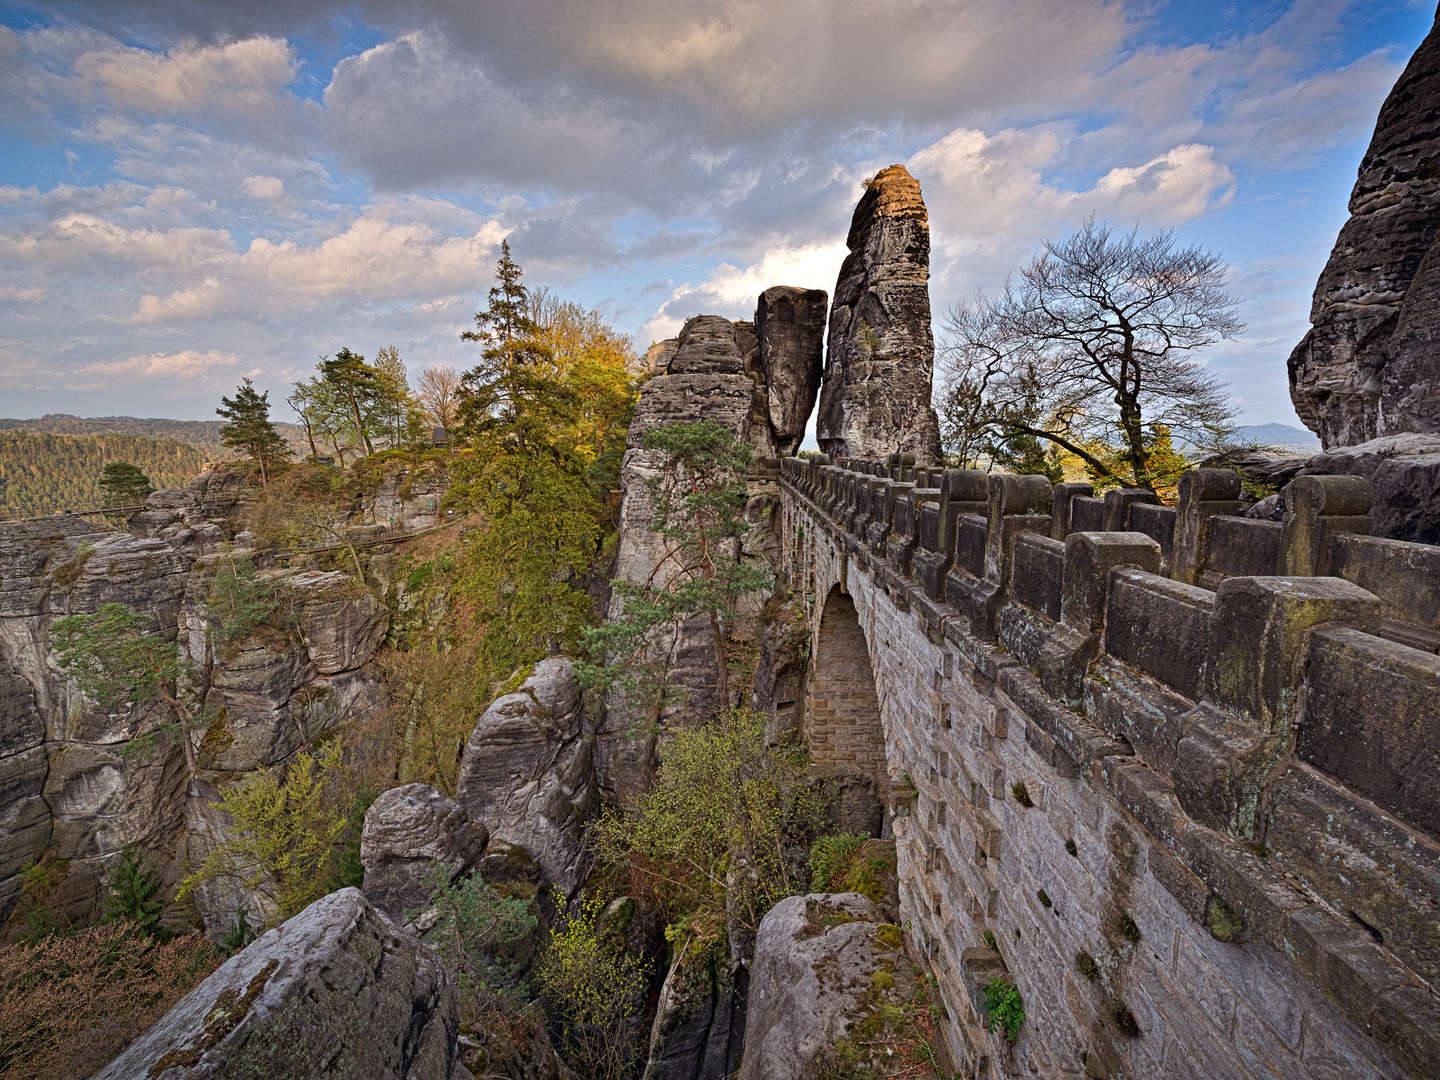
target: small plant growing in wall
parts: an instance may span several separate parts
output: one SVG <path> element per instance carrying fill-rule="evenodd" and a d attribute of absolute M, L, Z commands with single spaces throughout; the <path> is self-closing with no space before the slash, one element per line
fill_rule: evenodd
<path fill-rule="evenodd" d="M 1037 891 L 1037 898 L 1045 909 L 1052 909 L 1053 903 L 1043 888 Z"/>
<path fill-rule="evenodd" d="M 1025 784 L 1017 781 L 1011 787 L 1011 793 L 1017 803 L 1026 808 L 1032 808 L 1034 803 Z"/>
<path fill-rule="evenodd" d="M 1078 857 L 1078 848 L 1074 839 L 1070 838 L 1065 841 L 1065 849 L 1067 853 L 1073 857 Z"/>
<path fill-rule="evenodd" d="M 1003 1030 L 1008 1042 L 1014 1042 L 1026 1017 L 1020 992 L 1014 983 L 996 975 L 983 989 L 984 1004 L 990 1031 Z"/>
<path fill-rule="evenodd" d="M 1140 1036 L 1141 1030 L 1132 1010 L 1124 1003 L 1120 1001 L 1115 1001 L 1110 1008 L 1111 1017 L 1118 1031 L 1127 1038 L 1136 1038 Z"/>
<path fill-rule="evenodd" d="M 1142 936 L 1138 925 L 1129 912 L 1123 911 L 1115 917 L 1115 928 L 1120 935 L 1132 943 L 1138 943 Z"/>
<path fill-rule="evenodd" d="M 1087 951 L 1081 950 L 1076 955 L 1076 969 L 1087 981 L 1094 982 L 1098 980 L 1100 973 L 1099 965 L 1093 956 Z"/>

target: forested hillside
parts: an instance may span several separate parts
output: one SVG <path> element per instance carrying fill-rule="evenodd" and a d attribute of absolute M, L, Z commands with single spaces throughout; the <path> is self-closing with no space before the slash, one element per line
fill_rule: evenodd
<path fill-rule="evenodd" d="M 98 480 L 106 463 L 127 462 L 138 465 L 156 488 L 179 486 L 199 472 L 203 462 L 219 456 L 175 439 L 113 434 L 64 435 L 0 430 L 0 518 L 35 516 L 68 508 L 94 508 L 103 504 Z"/>
<path fill-rule="evenodd" d="M 38 418 L 0 418 L 0 432 L 15 431 L 69 435 L 119 435 L 142 436 L 158 440 L 173 440 L 190 445 L 204 452 L 207 461 L 235 456 L 221 444 L 219 432 L 223 422 L 217 420 L 177 420 L 165 418 L 145 418 L 126 416 L 82 417 L 61 413 L 51 413 Z M 301 430 L 296 424 L 276 423 L 276 428 L 298 451 L 303 449 Z"/>

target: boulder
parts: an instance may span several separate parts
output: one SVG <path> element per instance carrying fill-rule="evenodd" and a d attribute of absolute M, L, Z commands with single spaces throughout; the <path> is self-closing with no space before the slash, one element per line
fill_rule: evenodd
<path fill-rule="evenodd" d="M 1374 501 L 1370 513 L 1371 532 L 1376 536 L 1429 543 L 1440 543 L 1440 434 L 1405 434 L 1378 438 L 1356 445 L 1338 447 L 1309 459 L 1301 474 L 1352 474 L 1366 477 L 1372 485 Z"/>
<path fill-rule="evenodd" d="M 869 183 L 854 212 L 847 242 L 849 252 L 839 273 L 829 319 L 827 356 L 816 429 L 820 449 L 833 457 L 882 458 L 893 452 L 913 452 L 920 466 L 940 463 L 938 421 L 930 400 L 934 350 L 928 287 L 930 243 L 928 216 L 919 185 L 902 164 L 882 169 Z"/>
<path fill-rule="evenodd" d="M 584 826 L 599 804 L 594 762 L 595 736 L 586 730 L 580 692 L 570 659 L 558 657 L 541 661 L 517 691 L 494 700 L 474 728 L 463 753 L 457 788 L 457 800 L 471 818 L 486 825 L 492 838 L 525 848 L 551 884 L 572 895 L 583 879 L 585 868 Z"/>
<path fill-rule="evenodd" d="M 182 999 L 163 1018 L 97 1075 L 97 1080 L 186 1080 L 258 1076 L 368 1080 L 376 1077 L 433 1080 L 467 1075 L 456 1059 L 458 1019 L 453 989 L 438 957 L 414 937 L 401 932 L 352 887 L 324 897 L 236 954 Z"/>
<path fill-rule="evenodd" d="M 874 903 L 857 893 L 792 895 L 774 906 L 760 923 L 750 981 L 741 1080 L 796 1080 L 831 1075 L 842 1059 L 839 1047 L 854 1026 L 883 1014 L 887 1006 L 903 1003 L 913 986 L 908 964 L 899 956 L 899 929 L 885 921 Z M 866 1047 L 852 1045 L 851 1068 L 866 1066 Z M 883 970 L 891 979 L 874 978 Z"/>
<path fill-rule="evenodd" d="M 1440 432 L 1440 364 L 1431 343 L 1440 331 L 1440 253 L 1431 253 L 1440 234 L 1440 34 L 1433 28 L 1409 62 L 1382 107 L 1349 201 L 1350 217 L 1343 227 L 1314 291 L 1310 329 L 1288 359 L 1291 396 L 1300 419 L 1319 434 L 1326 449 L 1407 432 Z"/>
<path fill-rule="evenodd" d="M 779 453 L 788 456 L 797 451 L 803 438 L 810 414 L 814 407 L 822 375 L 824 339 L 828 298 L 824 291 L 776 285 L 760 293 L 754 324 L 759 343 L 759 358 L 766 396 L 768 419 Z"/>
<path fill-rule="evenodd" d="M 362 830 L 360 856 L 364 871 L 363 891 L 368 900 L 392 918 L 403 922 L 407 913 L 427 905 L 433 867 L 440 866 L 451 882 L 473 869 L 484 853 L 489 834 L 483 825 L 470 819 L 459 803 L 427 784 L 413 783 L 383 792 L 367 810 Z"/>

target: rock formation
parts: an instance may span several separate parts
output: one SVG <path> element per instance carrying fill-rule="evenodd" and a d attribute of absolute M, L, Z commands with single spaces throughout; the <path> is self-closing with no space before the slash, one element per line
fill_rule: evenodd
<path fill-rule="evenodd" d="M 360 856 L 364 871 L 363 893 L 369 901 L 397 922 L 403 922 L 409 912 L 423 908 L 429 900 L 432 868 L 441 866 L 452 882 L 474 869 L 484 853 L 488 838 L 486 827 L 470 818 L 457 802 L 427 784 L 413 783 L 381 793 L 366 813 L 361 837 Z"/>
<path fill-rule="evenodd" d="M 822 291 L 777 286 L 760 295 L 754 324 L 705 314 L 688 319 L 678 337 L 653 347 L 646 362 L 663 364 L 663 372 L 645 382 L 630 425 L 621 479 L 622 492 L 617 558 L 613 576 L 626 581 L 664 586 L 676 570 L 667 564 L 662 539 L 653 529 L 654 508 L 645 482 L 656 474 L 661 455 L 642 446 L 645 433 L 666 425 L 707 420 L 731 430 L 752 451 L 748 519 L 759 525 L 747 539 L 746 556 L 778 559 L 778 547 L 766 529 L 774 503 L 774 480 L 779 458 L 794 453 L 802 440 L 819 381 L 826 294 Z M 646 735 L 653 721 L 612 693 L 598 743 L 601 785 L 624 802 L 645 786 L 654 752 L 653 741 Z M 667 661 L 670 682 L 682 692 L 682 708 L 701 714 L 716 711 L 717 666 L 708 621 L 698 620 L 681 628 Z M 622 609 L 618 596 L 611 603 L 612 618 Z"/>
<path fill-rule="evenodd" d="M 868 1050 L 859 1039 L 845 1051 L 840 1048 L 853 1028 L 914 995 L 907 963 L 900 954 L 900 932 L 871 900 L 856 893 L 795 895 L 778 902 L 760 922 L 749 990 L 748 1013 L 740 1080 L 795 1080 L 841 1074 L 842 1067 L 863 1068 Z"/>
<path fill-rule="evenodd" d="M 385 703 L 375 657 L 390 626 L 387 606 L 346 573 L 316 568 L 313 556 L 294 557 L 289 568 L 245 544 L 250 535 L 240 531 L 243 492 L 238 471 L 221 469 L 197 477 L 183 489 L 154 492 L 121 532 L 75 516 L 0 524 L 0 925 L 18 896 L 18 870 L 50 848 L 65 874 L 56 902 L 67 917 L 89 913 L 114 857 L 130 842 L 144 849 L 170 885 L 186 866 L 197 866 L 222 838 L 228 823 L 210 805 L 225 787 L 256 768 L 280 768 L 298 750 L 332 730 L 342 718 L 360 720 Z M 139 724 L 127 709 L 110 714 L 83 702 L 59 670 L 50 644 L 50 628 L 58 617 L 92 612 L 113 601 L 149 617 L 158 634 L 177 642 L 186 669 L 184 699 L 210 716 L 196 783 L 187 785 L 181 750 L 163 745 L 131 754 Z M 254 557 L 263 579 L 282 592 L 293 617 L 228 645 L 218 640 L 209 597 L 214 574 L 241 557 Z M 353 525 L 370 524 L 381 510 L 411 524 L 439 520 L 433 506 L 445 478 L 436 470 L 414 474 L 404 466 L 386 466 L 367 495 L 340 511 Z M 207 930 L 225 933 L 243 905 L 252 917 L 266 905 L 245 890 L 207 882 L 194 895 Z"/>
<path fill-rule="evenodd" d="M 1326 449 L 1408 432 L 1440 432 L 1440 275 L 1440 94 L 1440 30 L 1433 29 L 1413 56 L 1383 106 L 1349 202 L 1350 216 L 1316 285 L 1311 312 L 1311 329 L 1289 357 L 1290 392 L 1298 415 L 1319 434 Z"/>
<path fill-rule="evenodd" d="M 754 325 L 760 348 L 760 364 L 766 395 L 770 426 L 780 454 L 789 456 L 798 450 L 818 393 L 823 368 L 823 338 L 826 320 L 827 296 L 823 291 L 777 286 L 768 289 L 759 296 Z"/>
<path fill-rule="evenodd" d="M 930 400 L 934 349 L 928 287 L 930 243 L 927 212 L 918 183 L 901 164 L 882 169 L 869 183 L 854 212 L 847 242 L 849 252 L 839 273 L 829 320 L 828 349 L 816 431 L 821 450 L 829 455 L 882 458 L 895 451 L 913 451 L 920 466 L 940 462 L 938 423 Z"/>
<path fill-rule="evenodd" d="M 594 764 L 595 736 L 586 729 L 579 688 L 569 659 L 561 657 L 542 660 L 515 693 L 504 695 L 490 705 L 472 731 L 460 764 L 457 799 L 468 815 L 488 828 L 492 838 L 524 848 L 538 865 L 549 883 L 572 895 L 586 872 L 583 829 L 599 803 Z"/>
<path fill-rule="evenodd" d="M 354 888 L 330 894 L 263 936 L 229 960 L 182 999 L 161 1020 L 98 1074 L 96 1080 L 199 1080 L 203 1078 L 324 1076 L 342 1080 L 394 1077 L 398 1080 L 457 1080 L 470 1074 L 456 1059 L 458 1020 L 453 990 L 439 958 L 413 936 L 401 932 Z"/>

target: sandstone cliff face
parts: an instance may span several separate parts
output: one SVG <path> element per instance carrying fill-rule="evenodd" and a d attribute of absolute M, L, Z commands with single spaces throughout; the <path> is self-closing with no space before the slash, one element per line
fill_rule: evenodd
<path fill-rule="evenodd" d="M 778 546 L 769 535 L 779 458 L 799 448 L 820 380 L 821 343 L 826 297 L 822 291 L 775 286 L 760 296 L 754 324 L 706 314 L 689 319 L 678 337 L 652 348 L 649 360 L 664 364 L 663 372 L 645 382 L 629 430 L 621 478 L 622 494 L 615 578 L 636 583 L 666 584 L 677 571 L 666 559 L 661 537 L 653 531 L 654 509 L 645 483 L 657 473 L 662 455 L 642 448 L 645 433 L 666 425 L 707 420 L 727 428 L 752 450 L 748 519 L 758 526 L 747 540 L 746 557 L 778 559 Z M 645 787 L 654 755 L 653 719 L 613 693 L 600 731 L 597 749 L 601 785 L 624 803 Z M 684 709 L 701 714 L 713 712 L 723 704 L 715 700 L 718 670 L 708 621 L 696 620 L 680 628 L 667 659 L 670 682 L 682 691 Z M 618 615 L 622 605 L 618 597 L 611 602 L 610 616 Z"/>
<path fill-rule="evenodd" d="M 21 868 L 49 848 L 66 868 L 58 905 L 73 918 L 89 913 L 114 858 L 126 844 L 139 844 L 171 882 L 211 851 L 229 825 L 210 805 L 226 787 L 254 769 L 276 768 L 344 719 L 362 717 L 385 701 L 375 658 L 391 621 L 386 605 L 346 573 L 316 569 L 305 556 L 268 569 L 266 554 L 248 549 L 238 523 L 245 495 L 235 473 L 222 470 L 196 478 L 185 489 L 155 492 L 121 532 L 73 516 L 0 526 L 0 926 L 16 902 Z M 158 633 L 177 643 L 186 669 L 183 697 L 215 720 L 205 735 L 195 783 L 188 783 L 179 746 L 135 749 L 142 723 L 127 709 L 108 714 L 81 700 L 59 670 L 49 642 L 52 623 L 65 615 L 90 612 L 115 601 L 149 617 Z M 218 643 L 207 599 L 217 568 L 250 554 L 283 595 L 289 617 L 229 646 Z M 355 506 L 352 519 L 365 523 L 381 510 L 410 525 L 434 522 L 440 481 L 391 471 Z M 214 882 L 197 889 L 196 904 L 208 930 L 225 933 L 242 905 L 253 915 L 266 907 L 258 897 Z"/>
<path fill-rule="evenodd" d="M 821 451 L 832 455 L 880 458 L 897 451 L 913 451 L 920 466 L 940 462 L 938 422 L 930 401 L 934 350 L 928 287 L 930 243 L 927 212 L 918 183 L 901 164 L 884 169 L 873 178 L 855 210 L 847 241 L 849 251 L 837 280 L 829 322 L 828 351 L 816 431 Z"/>
<path fill-rule="evenodd" d="M 1351 217 L 1343 227 L 1314 293 L 1310 330 L 1288 359 L 1291 394 L 1298 415 L 1319 434 L 1326 449 L 1407 432 L 1440 432 L 1440 274 L 1440 134 L 1440 32 L 1432 28 L 1384 103 L 1349 202 Z"/>

